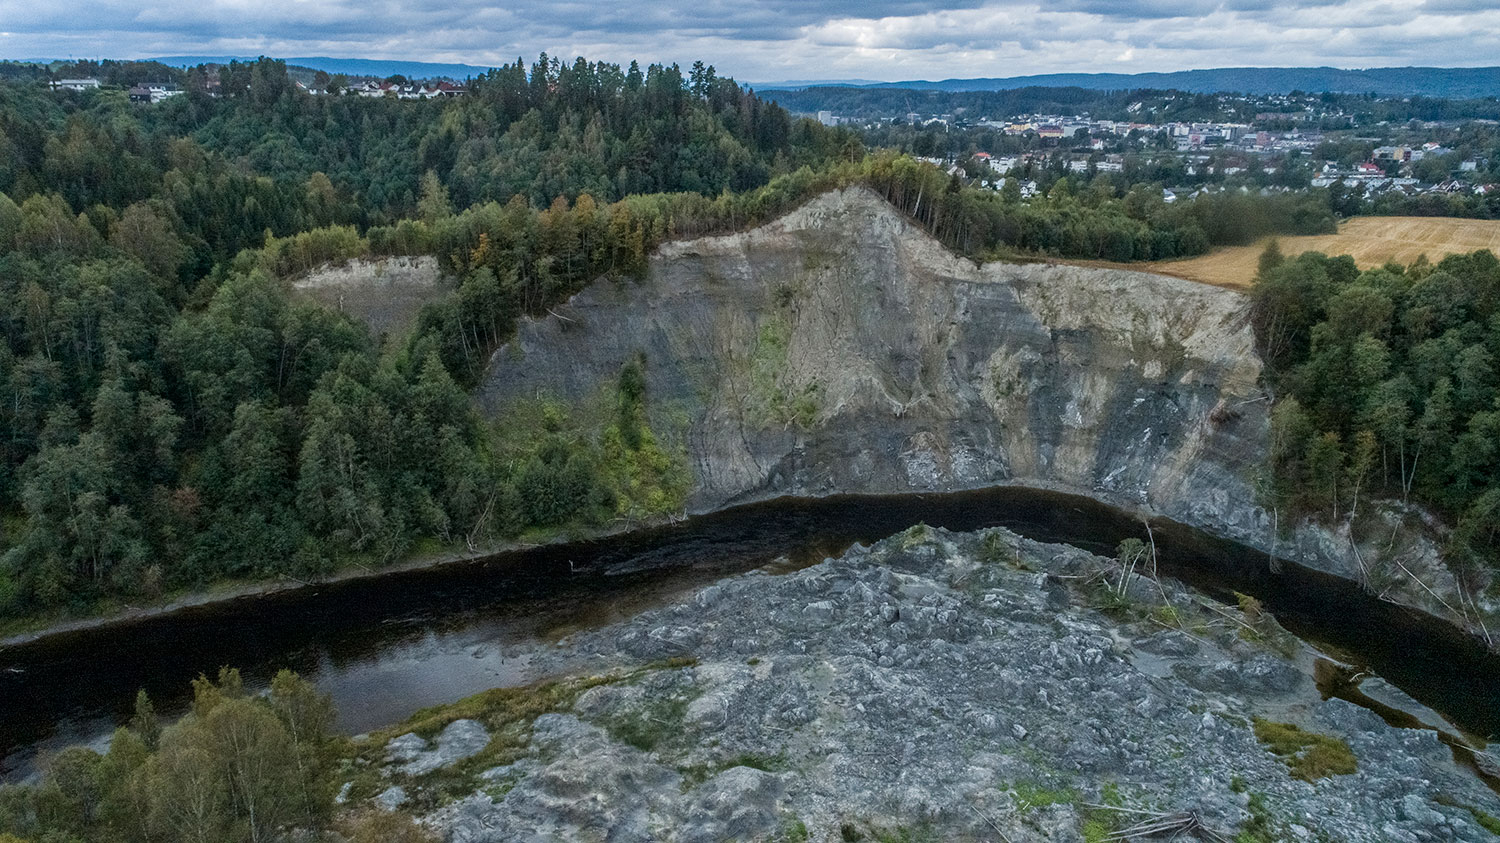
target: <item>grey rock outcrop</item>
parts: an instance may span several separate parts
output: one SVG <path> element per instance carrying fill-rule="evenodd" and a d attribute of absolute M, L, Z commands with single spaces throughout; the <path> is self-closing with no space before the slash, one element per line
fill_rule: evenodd
<path fill-rule="evenodd" d="M 1109 562 L 1072 548 L 1031 542 L 997 530 L 1006 561 L 993 561 L 982 536 L 919 528 L 793 574 L 750 573 L 720 582 L 693 599 L 563 641 L 565 649 L 602 653 L 626 666 L 682 654 L 652 630 L 687 626 L 700 630 L 691 666 L 662 668 L 585 691 L 570 708 L 535 719 L 530 745 L 516 762 L 480 777 L 473 793 L 430 811 L 422 821 L 452 843 L 528 840 L 640 841 L 918 839 L 1076 841 L 1130 824 L 1133 815 L 1089 807 L 1110 802 L 1136 811 L 1190 812 L 1227 837 L 1254 826 L 1267 840 L 1493 841 L 1468 808 L 1500 813 L 1500 800 L 1452 757 L 1433 731 L 1395 729 L 1367 710 L 1319 695 L 1310 676 L 1312 652 L 1283 656 L 1242 639 L 1240 624 L 1170 581 L 1110 615 L 1090 607 L 1100 594 L 1084 583 L 1112 575 Z M 1355 773 L 1302 781 L 1256 737 L 1250 722 L 1259 716 L 1343 740 L 1358 761 Z M 1184 629 L 1163 628 L 1162 617 L 1174 618 Z"/>
<path fill-rule="evenodd" d="M 992 264 L 981 266 L 955 256 L 866 189 L 827 194 L 773 223 L 747 233 L 667 244 L 652 261 L 650 278 L 641 285 L 601 280 L 557 310 L 569 318 L 525 322 L 516 341 L 497 352 L 480 396 L 491 412 L 539 392 L 579 400 L 615 378 L 623 364 L 640 351 L 646 354 L 649 393 L 666 429 L 669 414 L 685 410 L 690 421 L 684 434 L 697 482 L 690 506 L 701 511 L 752 498 L 791 493 L 931 491 L 1013 483 L 1065 489 L 1155 509 L 1200 524 L 1257 512 L 1247 477 L 1262 458 L 1268 409 L 1257 383 L 1260 369 L 1240 297 L 1227 291 L 1161 276 L 1068 266 Z"/>
<path fill-rule="evenodd" d="M 461 719 L 448 724 L 431 743 L 417 735 L 408 733 L 392 739 L 386 746 L 386 754 L 393 761 L 398 762 L 398 770 L 406 775 L 419 776 L 450 765 L 473 756 L 484 750 L 490 740 L 490 735 L 483 725 L 473 720 Z"/>
<path fill-rule="evenodd" d="M 441 298 L 456 286 L 452 279 L 444 276 L 435 258 L 430 256 L 398 256 L 378 259 L 353 259 L 343 263 L 326 265 L 292 281 L 292 289 L 297 295 L 309 298 L 367 324 L 373 333 L 397 337 L 410 328 L 422 307 Z"/>
<path fill-rule="evenodd" d="M 644 353 L 653 427 L 685 451 L 695 482 L 688 508 L 698 512 L 774 496 L 945 491 L 1011 484 L 1064 491 L 1167 517 L 1354 579 L 1381 553 L 1372 547 L 1359 559 L 1346 536 L 1309 526 L 1287 541 L 1257 499 L 1255 484 L 1268 450 L 1270 401 L 1262 386 L 1245 296 L 1229 290 L 1147 273 L 1066 265 L 975 263 L 954 255 L 869 190 L 852 188 L 823 195 L 770 224 L 744 233 L 665 244 L 654 257 L 645 282 L 599 280 L 544 319 L 522 322 L 516 339 L 496 352 L 477 398 L 492 416 L 539 395 L 580 402 L 611 384 L 626 361 Z M 1404 563 L 1441 595 L 1455 587 L 1431 547 L 1416 547 Z M 1443 607 L 1391 565 L 1384 592 L 1441 613 Z"/>

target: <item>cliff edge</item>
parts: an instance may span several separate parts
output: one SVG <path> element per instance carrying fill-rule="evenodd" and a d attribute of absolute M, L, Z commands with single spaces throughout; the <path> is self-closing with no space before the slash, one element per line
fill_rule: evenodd
<path fill-rule="evenodd" d="M 658 251 L 643 282 L 600 279 L 545 319 L 522 322 L 516 339 L 496 352 L 477 398 L 491 416 L 539 395 L 579 402 L 614 380 L 626 362 L 644 356 L 653 426 L 683 448 L 695 478 L 688 509 L 697 512 L 779 495 L 948 491 L 999 485 L 1031 486 L 1087 495 L 1107 503 L 1160 515 L 1352 578 L 1364 577 L 1370 557 L 1354 554 L 1345 534 L 1303 526 L 1291 540 L 1278 535 L 1275 517 L 1259 505 L 1255 489 L 1269 446 L 1270 396 L 1262 389 L 1246 297 L 1233 291 L 1148 273 L 1052 264 L 976 263 L 953 254 L 874 193 L 858 187 L 827 193 L 773 222 L 748 232 L 669 243 Z M 1440 593 L 1452 593 L 1451 580 L 1428 543 L 1419 542 L 1404 564 Z M 1412 582 L 1392 581 L 1389 594 L 1428 608 L 1442 609 Z"/>

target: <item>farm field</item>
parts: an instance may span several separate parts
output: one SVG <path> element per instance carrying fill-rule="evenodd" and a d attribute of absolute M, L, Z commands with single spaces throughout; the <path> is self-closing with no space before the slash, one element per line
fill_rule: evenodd
<path fill-rule="evenodd" d="M 1343 223 L 1336 234 L 1278 238 L 1282 252 L 1290 257 L 1307 251 L 1320 251 L 1330 255 L 1351 254 L 1362 269 L 1377 266 L 1392 260 L 1407 265 L 1424 254 L 1434 262 L 1449 254 L 1489 249 L 1500 253 L 1500 221 L 1429 217 L 1372 217 L 1354 217 Z M 1253 281 L 1259 257 L 1268 242 L 1269 238 L 1248 246 L 1228 247 L 1194 258 L 1133 264 L 1128 267 L 1232 288 L 1247 288 Z"/>

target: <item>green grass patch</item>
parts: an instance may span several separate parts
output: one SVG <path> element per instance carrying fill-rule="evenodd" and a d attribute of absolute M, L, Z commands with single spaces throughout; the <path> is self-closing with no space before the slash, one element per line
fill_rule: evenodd
<path fill-rule="evenodd" d="M 1137 601 L 1130 595 L 1117 592 L 1113 585 L 1103 581 L 1098 581 L 1084 587 L 1083 591 L 1088 601 L 1088 606 L 1121 622 L 1138 621 L 1148 616 L 1148 611 L 1144 604 Z"/>
<path fill-rule="evenodd" d="M 697 694 L 677 693 L 671 696 L 650 699 L 641 707 L 612 717 L 602 724 L 611 737 L 620 742 L 645 752 L 653 752 L 660 746 L 681 735 L 686 710 Z"/>
<path fill-rule="evenodd" d="M 688 766 L 679 768 L 683 776 L 683 790 L 690 790 L 722 772 L 738 767 L 745 767 L 769 773 L 777 773 L 789 769 L 790 765 L 784 754 L 779 753 L 772 755 L 757 753 L 743 753 L 720 763 Z"/>
<path fill-rule="evenodd" d="M 1003 564 L 1021 570 L 1030 571 L 1034 569 L 1021 558 L 1019 551 L 1019 538 L 1010 536 L 998 531 L 990 531 L 982 538 L 980 557 L 982 561 L 988 564 Z"/>
<path fill-rule="evenodd" d="M 1286 763 L 1293 777 L 1309 782 L 1335 775 L 1354 774 L 1357 770 L 1357 759 L 1346 742 L 1338 738 L 1304 730 L 1294 724 L 1276 722 L 1257 717 L 1253 721 L 1253 729 L 1257 738 Z"/>
<path fill-rule="evenodd" d="M 924 523 L 918 523 L 906 529 L 895 537 L 897 545 L 901 551 L 907 551 L 931 541 L 933 537 L 933 529 Z"/>
<path fill-rule="evenodd" d="M 778 832 L 772 839 L 778 843 L 806 843 L 809 839 L 809 831 L 804 821 L 799 817 L 794 815 L 785 818 Z"/>
<path fill-rule="evenodd" d="M 1180 612 L 1175 606 L 1169 605 L 1165 605 L 1157 607 L 1151 611 L 1150 618 L 1163 626 L 1174 628 L 1180 628 L 1182 620 Z"/>
<path fill-rule="evenodd" d="M 807 429 L 815 424 L 823 404 L 821 387 L 815 382 L 808 382 L 799 387 L 789 381 L 787 376 L 792 327 L 784 314 L 774 313 L 768 316 L 758 330 L 755 347 L 748 361 L 751 406 L 764 426 L 777 425 Z"/>
<path fill-rule="evenodd" d="M 1250 818 L 1246 821 L 1234 838 L 1235 843 L 1277 843 L 1280 839 L 1275 832 L 1274 823 L 1263 795 L 1259 793 L 1250 793 L 1247 808 Z"/>
<path fill-rule="evenodd" d="M 1120 827 L 1121 814 L 1115 811 L 1093 807 L 1079 803 L 1077 805 L 1082 821 L 1080 833 L 1085 843 L 1106 843 Z M 1124 799 L 1117 782 L 1109 781 L 1101 786 L 1098 798 L 1100 804 L 1116 808 L 1124 808 Z"/>
<path fill-rule="evenodd" d="M 1106 843 L 1115 830 L 1115 824 L 1106 818 L 1103 812 L 1099 812 L 1084 821 L 1081 830 L 1081 834 L 1085 843 Z"/>
<path fill-rule="evenodd" d="M 1078 801 L 1079 797 L 1078 791 L 1071 787 L 1055 787 L 1034 782 L 1018 782 L 1010 788 L 1015 795 L 1018 812 L 1024 813 L 1034 809 L 1060 804 L 1072 804 Z"/>
<path fill-rule="evenodd" d="M 593 676 L 568 678 L 524 687 L 492 689 L 449 704 L 423 709 L 396 725 L 372 733 L 367 740 L 346 743 L 340 760 L 341 776 L 352 783 L 349 795 L 352 802 L 370 797 L 392 784 L 406 784 L 419 809 L 432 808 L 481 788 L 480 772 L 517 761 L 527 752 L 535 719 L 543 714 L 570 710 L 580 695 L 593 687 L 636 681 L 653 671 L 684 668 L 695 663 L 690 659 L 673 659 L 637 668 Z M 412 732 L 429 740 L 454 721 L 469 718 L 483 724 L 492 736 L 487 747 L 474 756 L 418 778 L 418 787 L 409 786 L 412 780 L 397 772 L 388 779 L 379 774 L 386 761 L 385 747 L 392 738 Z"/>

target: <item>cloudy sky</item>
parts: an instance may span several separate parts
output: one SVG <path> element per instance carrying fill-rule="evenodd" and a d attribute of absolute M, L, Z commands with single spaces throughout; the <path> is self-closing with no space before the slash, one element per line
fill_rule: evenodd
<path fill-rule="evenodd" d="M 886 80 L 1016 75 L 1052 72 L 1134 72 L 1232 66 L 1327 65 L 1342 67 L 1500 64 L 1500 0 L 1054 0 L 1043 4 L 1022 0 L 732 0 L 547 0 L 399 2 L 375 0 L 0 0 L 0 58 L 63 57 L 133 57 L 186 54 L 360 57 L 492 64 L 539 52 L 620 61 L 709 61 L 724 74 L 748 81 L 854 78 Z"/>

